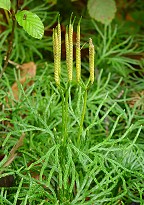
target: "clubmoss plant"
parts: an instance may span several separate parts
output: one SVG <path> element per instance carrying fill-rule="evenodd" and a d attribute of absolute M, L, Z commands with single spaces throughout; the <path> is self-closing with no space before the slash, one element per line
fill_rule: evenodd
<path fill-rule="evenodd" d="M 38 76 L 35 84 L 26 91 L 21 86 L 21 98 L 12 111 L 8 107 L 1 111 L 1 120 L 10 122 L 13 126 L 9 127 L 1 124 L 1 136 L 2 145 L 5 155 L 4 159 L 0 163 L 0 171 L 2 171 L 0 178 L 10 175 L 14 175 L 16 184 L 12 187 L 2 187 L 0 195 L 0 204 L 7 204 L 14 205 L 19 204 L 53 204 L 87 205 L 98 204 L 102 205 L 123 204 L 130 204 L 134 201 L 143 204 L 144 177 L 143 173 L 144 167 L 143 134 L 143 127 L 144 121 L 142 115 L 134 115 L 133 111 L 126 106 L 126 113 L 120 105 L 119 99 L 115 98 L 114 94 L 118 96 L 121 83 L 121 79 L 115 86 L 111 86 L 112 81 L 110 74 L 104 81 L 102 69 L 96 82 L 90 88 L 87 93 L 87 83 L 84 88 L 82 81 L 75 86 L 75 81 L 65 83 L 61 82 L 59 86 L 54 86 L 53 76 L 52 75 L 53 63 L 45 69 L 43 74 Z M 18 151 L 18 155 L 8 168 L 2 166 L 8 159 L 10 150 L 17 142 L 22 133 L 26 133 L 24 144 Z M 1 86 L 6 86 L 9 90 L 11 89 L 9 75 L 4 74 L 5 80 L 0 82 Z M 1 89 L 0 94 L 1 101 L 6 107 L 6 103 L 3 96 L 6 95 L 5 89 Z M 106 136 L 106 121 L 110 122 L 109 123 Z M 64 62 L 63 69 L 66 73 L 66 66 Z M 20 116 L 23 112 L 26 117 Z M 85 108 L 84 101 L 87 103 Z"/>
<path fill-rule="evenodd" d="M 64 144 L 65 142 L 66 144 L 68 135 L 67 131 L 68 121 L 68 105 L 69 97 L 68 93 L 70 93 L 72 85 L 73 75 L 73 22 L 72 24 L 70 20 L 70 23 L 66 30 L 65 38 L 66 56 L 66 62 L 68 75 L 68 79 L 65 88 L 60 85 L 60 77 L 61 57 L 61 34 L 60 25 L 58 22 L 58 26 L 54 29 L 53 30 L 53 43 L 54 63 L 54 78 L 59 91 L 61 95 L 62 101 L 62 130 L 62 135 L 64 139 Z M 84 91 L 84 99 L 82 109 L 81 118 L 79 126 L 79 129 L 77 137 L 78 144 L 80 144 L 80 140 L 83 128 L 84 116 L 85 116 L 86 108 L 87 97 L 87 93 L 89 86 L 89 82 L 94 83 L 94 46 L 90 37 L 89 42 L 89 66 L 90 76 L 87 84 L 84 83 L 81 78 L 81 57 L 80 36 L 80 20 L 77 27 L 76 49 L 76 81 L 79 88 L 80 89 L 82 88 Z"/>
<path fill-rule="evenodd" d="M 124 83 L 122 78 L 113 78 L 113 74 L 109 74 L 105 79 L 105 73 L 101 68 L 96 81 L 94 81 L 94 62 L 90 62 L 88 67 L 91 68 L 89 79 L 84 81 L 79 69 L 80 76 L 79 81 L 77 75 L 73 75 L 70 81 L 67 72 L 67 62 L 60 62 L 60 52 L 57 45 L 61 43 L 60 34 L 57 27 L 53 33 L 54 53 L 55 61 L 46 65 L 45 69 L 38 70 L 34 84 L 26 90 L 19 84 L 20 90 L 19 100 L 13 105 L 9 104 L 5 99 L 6 95 L 14 100 L 11 86 L 13 82 L 12 74 L 13 74 L 12 68 L 8 74 L 4 73 L 3 78 L 0 82 L 0 98 L 3 108 L 0 112 L 1 118 L 0 145 L 2 149 L 0 150 L 4 157 L 0 162 L 0 180 L 10 176 L 14 176 L 14 184 L 10 187 L 2 187 L 0 190 L 0 205 L 18 205 L 16 204 L 31 205 L 37 204 L 44 205 L 104 205 L 117 205 L 137 203 L 143 205 L 144 177 L 144 151 L 143 140 L 144 126 L 143 110 L 136 110 L 136 105 L 132 110 L 128 103 L 128 95 L 124 87 Z M 17 151 L 17 156 L 9 166 L 5 166 L 9 161 L 12 151 L 22 134 L 25 133 L 24 144 Z M 94 60 L 94 47 L 90 38 L 89 42 L 90 48 L 90 59 Z M 141 88 L 144 87 L 144 81 L 141 79 L 141 85 L 130 83 L 133 92 L 133 87 Z M 81 63 L 80 56 L 80 40 L 78 44 L 78 64 Z M 73 63 L 73 73 L 80 67 Z M 52 74 L 55 66 L 55 82 Z M 13 75 L 18 79 L 16 71 Z M 77 36 L 77 42 L 80 36 L 79 32 Z M 69 46 L 69 32 L 67 32 Z M 7 126 L 8 123 L 13 126 Z"/>

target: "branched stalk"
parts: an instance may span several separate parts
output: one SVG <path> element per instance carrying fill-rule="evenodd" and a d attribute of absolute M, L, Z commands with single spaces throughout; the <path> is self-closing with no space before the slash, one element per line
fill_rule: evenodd
<path fill-rule="evenodd" d="M 65 126 L 64 139 L 64 144 L 66 144 L 68 139 L 68 129 L 67 131 L 68 123 L 68 95 L 69 97 L 68 92 L 69 88 L 69 84 L 68 82 L 68 86 L 66 90 L 65 97 Z"/>
<path fill-rule="evenodd" d="M 60 72 L 61 50 L 61 34 L 60 23 L 58 23 L 58 28 L 53 30 L 53 41 L 54 61 L 54 73 L 56 85 L 57 85 L 62 99 L 62 135 L 63 145 L 65 146 L 68 140 L 68 116 L 69 96 L 69 91 L 72 79 L 73 79 L 73 22 L 72 24 L 70 20 L 70 23 L 66 30 L 65 38 L 66 58 L 66 62 L 68 73 L 68 80 L 66 86 L 66 88 L 61 87 L 60 82 Z M 81 80 L 81 59 L 80 38 L 80 20 L 77 29 L 76 50 L 76 72 L 77 84 L 81 86 L 82 87 L 84 86 L 84 100 L 81 117 L 79 127 L 77 142 L 80 144 L 81 137 L 83 130 L 83 126 L 86 109 L 87 96 L 87 92 L 89 85 L 89 83 L 93 84 L 94 82 L 94 52 L 95 52 L 91 37 L 89 40 L 89 63 L 90 77 L 88 81 L 87 85 L 83 85 L 84 84 L 80 82 Z"/>
<path fill-rule="evenodd" d="M 65 99 L 63 90 L 60 88 L 60 92 L 62 100 L 62 138 L 65 134 Z"/>
<path fill-rule="evenodd" d="M 68 125 L 68 95 L 69 97 L 68 93 L 70 86 L 69 82 L 68 83 L 64 94 L 63 88 L 60 88 L 60 92 L 62 99 L 62 130 L 63 144 L 66 145 L 68 138 L 68 133 L 67 129 Z"/>
<path fill-rule="evenodd" d="M 81 134 L 82 136 L 83 127 L 84 119 L 86 110 L 87 96 L 88 87 L 85 88 L 84 97 L 84 101 L 83 105 L 81 118 L 79 127 L 78 140 L 77 138 L 78 146 L 80 144 Z"/>

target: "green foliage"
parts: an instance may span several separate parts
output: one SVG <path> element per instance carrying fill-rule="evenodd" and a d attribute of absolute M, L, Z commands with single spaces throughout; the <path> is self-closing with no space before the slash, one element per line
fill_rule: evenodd
<path fill-rule="evenodd" d="M 15 17 L 20 26 L 22 26 L 26 32 L 30 35 L 35 38 L 41 39 L 43 37 L 44 31 L 44 26 L 40 18 L 35 14 L 29 11 L 25 10 L 21 11 L 20 11 L 16 13 L 15 12 Z M 0 1 L 0 8 L 2 8 L 8 10 L 10 12 L 11 3 L 10 0 L 5 0 L 3 1 L 4 2 Z"/>
<path fill-rule="evenodd" d="M 51 36 L 43 36 L 43 38 L 39 41 L 35 38 L 33 38 L 26 33 L 20 26 L 16 26 L 14 33 L 13 46 L 11 57 L 11 60 L 18 63 L 22 63 L 25 61 L 33 61 L 42 59 L 51 60 L 51 55 L 48 55 L 44 53 L 48 52 L 52 53 L 52 40 Z M 56 22 L 57 18 L 57 12 L 53 11 L 51 11 L 51 9 L 52 5 L 47 5 L 44 3 L 38 5 L 40 6 L 36 6 L 33 8 L 29 1 L 27 2 L 25 1 L 23 6 L 21 7 L 26 6 L 30 7 L 30 11 L 38 15 L 42 20 L 45 25 L 45 30 L 47 30 Z M 0 25 L 6 28 L 0 35 L 0 40 L 1 58 L 5 56 L 9 45 L 9 41 L 8 40 L 11 33 L 12 22 L 10 18 L 9 20 L 9 24 L 7 24 L 2 21 L 1 20 Z M 31 3 L 33 2 L 32 0 Z"/>
<path fill-rule="evenodd" d="M 5 9 L 9 11 L 10 11 L 11 4 L 10 0 L 0 0 L 0 8 Z"/>
<path fill-rule="evenodd" d="M 30 35 L 35 38 L 41 39 L 43 37 L 44 31 L 44 26 L 42 22 L 39 17 L 35 14 L 29 11 L 25 10 L 21 11 L 20 11 L 15 15 L 16 19 L 20 26 L 22 26 L 26 32 Z"/>
<path fill-rule="evenodd" d="M 15 31 L 14 48 L 11 55 L 11 59 L 15 62 L 19 62 L 22 63 L 26 61 L 35 61 L 35 59 L 39 60 L 40 59 L 42 60 L 45 52 L 52 52 L 52 46 L 51 37 L 43 37 L 43 39 L 38 42 L 40 43 L 38 43 L 36 38 L 32 39 L 32 37 L 28 36 L 24 30 L 20 28 L 16 28 Z M 32 49 L 29 49 L 30 48 Z"/>
<path fill-rule="evenodd" d="M 0 178 L 12 175 L 14 178 L 14 184 L 9 187 L 1 187 L 0 192 L 0 204 L 5 205 L 15 205 L 19 204 L 24 205 L 33 205 L 37 204 L 44 205 L 107 205 L 130 204 L 135 201 L 140 204 L 144 204 L 143 194 L 144 188 L 144 129 L 143 108 L 143 96 L 132 108 L 130 105 L 133 90 L 139 91 L 144 90 L 144 78 L 134 78 L 126 75 L 135 69 L 134 65 L 140 65 L 139 61 L 127 57 L 128 53 L 136 54 L 144 50 L 136 47 L 138 41 L 130 37 L 120 35 L 116 27 L 112 25 L 99 25 L 92 21 L 94 28 L 90 37 L 92 38 L 96 49 L 96 64 L 94 85 L 87 87 L 86 84 L 89 74 L 82 76 L 83 81 L 78 84 L 74 81 L 67 83 L 67 71 L 65 62 L 61 62 L 61 83 L 59 88 L 55 85 L 54 78 L 54 64 L 49 62 L 48 65 L 37 62 L 37 74 L 33 80 L 33 84 L 26 89 L 20 84 L 19 79 L 20 73 L 15 69 L 11 69 L 9 65 L 0 82 L 0 100 L 1 104 L 0 117 L 0 150 L 4 157 L 0 162 Z M 52 38 L 45 36 L 38 44 L 36 39 L 33 39 L 26 35 L 25 31 L 19 27 L 15 29 L 15 36 L 11 58 L 16 62 L 37 59 L 38 57 L 43 58 L 43 53 L 40 51 L 45 51 L 49 58 L 48 50 L 52 51 Z M 9 156 L 11 148 L 15 145 L 23 133 L 25 133 L 25 137 L 23 145 L 17 151 L 17 155 L 11 164 L 7 167 L 3 167 Z M 0 44 L 2 55 L 6 52 L 8 43 L 7 39 L 11 31 L 11 27 L 0 22 L 0 24 L 5 25 L 7 29 L 0 34 L 1 39 Z M 42 5 L 31 9 L 31 11 L 37 14 L 41 18 L 44 23 L 53 19 L 49 16 L 44 3 Z M 13 82 L 17 82 L 19 89 L 19 100 L 14 99 L 12 87 Z M 82 71 L 88 71 L 88 62 L 82 62 Z M 73 76 L 76 80 L 76 71 L 74 62 Z M 88 20 L 88 28 L 90 31 L 91 22 Z M 124 76 L 126 78 L 121 78 L 116 71 Z M 143 41 L 139 41 L 139 45 L 143 45 Z M 30 1 L 25 1 L 25 5 L 29 4 Z M 29 80 L 25 83 L 29 86 Z"/>
<path fill-rule="evenodd" d="M 114 19 L 116 10 L 116 5 L 114 0 L 106 0 L 108 1 L 102 0 L 89 0 L 87 5 L 90 16 L 96 20 L 102 23 L 108 25 L 106 24 L 110 24 L 113 19 Z"/>
<path fill-rule="evenodd" d="M 108 25 L 101 26 L 97 24 L 93 19 L 92 21 L 93 25 L 96 31 L 97 31 L 97 35 L 93 36 L 93 40 L 97 46 L 96 47 L 96 54 L 97 52 L 96 59 L 97 57 L 96 62 L 97 67 L 107 67 L 107 71 L 114 72 L 116 72 L 125 77 L 127 77 L 129 73 L 132 73 L 136 71 L 136 67 L 140 66 L 141 68 L 140 61 L 136 59 L 131 57 L 131 59 L 129 56 L 139 55 L 139 53 L 143 52 L 143 51 L 142 47 L 138 47 L 135 41 L 134 37 L 121 34 L 120 35 L 120 31 L 117 26 L 113 26 L 112 24 Z"/>
<path fill-rule="evenodd" d="M 20 101 L 15 102 L 14 106 L 7 108 L 7 103 L 3 97 L 7 95 L 9 99 L 14 99 L 11 93 L 10 80 L 9 76 L 4 74 L 4 78 L 1 83 L 5 89 L 0 91 L 1 100 L 5 107 L 5 112 L 1 112 L 1 120 L 9 122 L 14 126 L 8 127 L 3 124 L 2 130 L 7 128 L 6 137 L 2 139 L 1 144 L 5 149 L 6 160 L 10 148 L 15 144 L 22 133 L 26 133 L 24 144 L 20 149 L 19 154 L 10 167 L 4 168 L 1 177 L 11 174 L 15 175 L 15 185 L 9 189 L 9 193 L 5 188 L 1 189 L 0 199 L 2 204 L 16 204 L 19 202 L 22 204 L 53 204 L 65 204 L 84 205 L 99 204 L 103 205 L 112 204 L 118 204 L 120 200 L 124 203 L 131 203 L 131 201 L 143 202 L 141 197 L 142 195 L 144 175 L 143 174 L 144 167 L 143 158 L 144 154 L 143 143 L 140 139 L 143 132 L 143 126 L 139 126 L 143 123 L 143 117 L 139 123 L 136 117 L 141 113 L 138 110 L 134 118 L 132 109 L 128 108 L 127 101 L 126 92 L 120 100 L 117 97 L 122 88 L 121 85 L 122 79 L 116 84 L 110 75 L 104 80 L 102 70 L 94 84 L 88 91 L 86 110 L 83 127 L 80 133 L 80 140 L 78 140 L 82 114 L 83 110 L 85 88 L 71 84 L 70 88 L 65 85 L 64 92 L 60 92 L 55 86 L 52 74 L 53 64 L 48 64 L 41 75 L 39 71 L 34 81 L 36 82 L 26 92 L 20 85 Z M 67 125 L 67 129 L 63 129 L 63 116 Z M 66 76 L 66 66 L 62 65 L 65 71 L 61 75 Z M 64 114 L 62 105 L 67 107 Z M 66 105 L 62 99 L 68 100 Z M 3 90 L 9 90 L 9 95 Z M 25 116 L 24 118 L 21 113 Z"/>

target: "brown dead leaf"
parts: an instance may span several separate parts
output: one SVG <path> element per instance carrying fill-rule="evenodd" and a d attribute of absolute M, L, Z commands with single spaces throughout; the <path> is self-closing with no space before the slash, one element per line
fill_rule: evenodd
<path fill-rule="evenodd" d="M 33 62 L 31 62 L 20 65 L 14 62 L 10 61 L 8 62 L 16 66 L 20 71 L 20 79 L 12 85 L 11 89 L 12 91 L 13 96 L 16 101 L 19 101 L 19 93 L 20 93 L 19 89 L 19 85 L 20 83 L 23 87 L 24 92 L 27 88 L 33 84 L 33 79 L 32 79 L 36 74 L 36 64 Z M 14 102 L 11 97 L 10 93 L 8 93 L 8 94 L 5 98 L 5 99 L 7 103 L 6 107 L 12 107 L 9 105 L 14 105 Z M 10 126 L 14 126 L 12 124 L 7 121 L 4 121 L 6 122 L 2 122 L 6 125 L 12 127 Z M 26 116 L 22 115 L 23 118 Z M 9 116 L 6 117 L 9 118 Z"/>
<path fill-rule="evenodd" d="M 36 72 L 36 64 L 33 62 L 28 62 L 30 63 L 21 64 L 23 65 L 19 66 L 20 70 L 20 76 L 19 83 L 23 86 L 24 90 L 28 89 L 26 88 L 32 85 L 33 84 L 33 80 L 31 80 L 34 76 L 35 78 Z M 11 89 L 12 87 L 12 92 L 15 100 L 18 101 L 19 99 L 19 92 L 18 83 L 16 82 L 12 85 Z M 7 101 L 8 103 L 8 99 L 6 99 Z"/>
<path fill-rule="evenodd" d="M 125 21 L 135 22 L 135 21 L 131 14 L 129 13 L 127 13 L 125 19 L 127 20 Z"/>
<path fill-rule="evenodd" d="M 23 145 L 23 141 L 25 136 L 25 134 L 23 133 L 18 141 L 13 147 L 9 153 L 9 156 L 7 160 L 3 165 L 2 167 L 8 167 L 13 161 L 17 155 L 17 153 L 16 153 L 19 147 L 21 147 Z M 0 179 L 0 187 L 12 187 L 14 183 L 14 176 L 12 175 L 8 175 L 6 176 L 5 176 L 1 178 Z M 1 174 L 4 172 L 2 171 L 0 173 Z"/>
<path fill-rule="evenodd" d="M 36 64 L 34 62 L 30 62 L 28 63 L 22 64 L 20 68 L 21 72 L 21 78 L 22 78 L 26 77 L 31 78 L 35 77 L 36 73 Z"/>
<path fill-rule="evenodd" d="M 136 105 L 134 104 L 137 104 L 138 109 L 144 109 L 144 90 L 143 90 L 139 92 L 134 92 L 131 94 L 132 100 L 128 102 L 130 103 L 128 103 L 131 108 L 132 108 Z"/>
<path fill-rule="evenodd" d="M 23 141 L 25 136 L 25 134 L 22 134 L 20 138 L 16 144 L 17 145 L 14 145 L 9 154 L 9 156 L 7 160 L 4 164 L 3 167 L 6 167 L 10 165 L 17 155 L 16 151 L 19 150 L 17 149 L 23 145 Z M 2 173 L 1 171 L 0 174 Z"/>

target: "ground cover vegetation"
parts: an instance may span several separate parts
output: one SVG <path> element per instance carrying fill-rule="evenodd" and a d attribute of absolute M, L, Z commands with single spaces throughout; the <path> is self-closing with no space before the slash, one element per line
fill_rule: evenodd
<path fill-rule="evenodd" d="M 0 9 L 0 69 L 1 73 L 0 84 L 0 192 L 0 205 L 7 205 L 57 205 L 144 205 L 144 199 L 144 78 L 144 57 L 143 18 L 140 14 L 144 8 L 142 1 L 109 1 L 111 8 L 108 12 L 103 11 L 103 15 L 96 15 L 91 7 L 100 1 L 95 0 L 83 1 L 71 1 L 37 0 L 24 0 L 20 1 L 12 0 L 10 12 L 4 9 Z M 33 33 L 30 28 L 27 35 L 27 27 L 24 21 L 29 20 L 30 13 L 19 13 L 15 19 L 11 19 L 11 14 L 16 8 L 21 11 L 25 10 L 37 14 L 44 26 L 44 36 L 38 40 L 37 31 Z M 107 5 L 101 0 L 99 10 Z M 13 36 L 12 25 L 15 20 L 19 23 L 15 25 Z M 8 56 L 11 44 L 12 39 L 12 45 L 10 55 Z"/>

